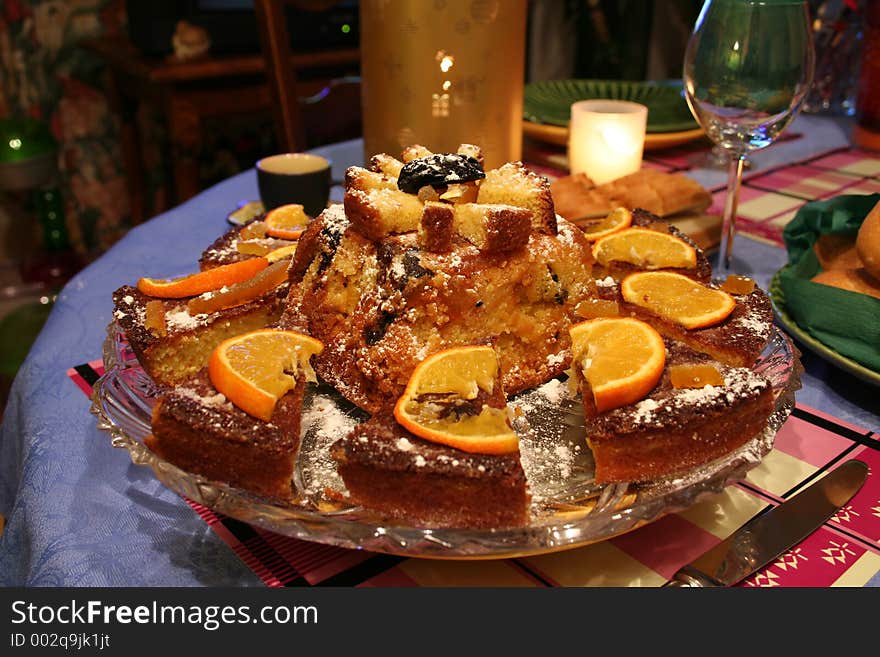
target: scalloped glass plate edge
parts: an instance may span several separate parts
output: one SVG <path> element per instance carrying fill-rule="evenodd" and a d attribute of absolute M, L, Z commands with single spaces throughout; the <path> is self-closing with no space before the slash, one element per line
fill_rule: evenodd
<path fill-rule="evenodd" d="M 759 366 L 773 381 L 777 401 L 764 431 L 728 455 L 687 473 L 642 485 L 629 492 L 626 485 L 608 486 L 592 507 L 539 518 L 525 527 L 479 530 L 412 527 L 395 524 L 349 509 L 327 512 L 294 504 L 284 505 L 268 501 L 241 490 L 184 471 L 154 455 L 142 442 L 144 408 L 143 391 L 131 383 L 130 371 L 138 369 L 112 322 L 104 346 L 105 372 L 93 386 L 91 411 L 97 418 L 97 427 L 109 434 L 112 446 L 128 450 L 132 463 L 149 467 L 162 484 L 180 495 L 221 514 L 285 536 L 341 547 L 405 556 L 438 559 L 498 559 L 540 554 L 570 549 L 612 538 L 684 509 L 742 479 L 760 463 L 773 446 L 775 435 L 794 407 L 794 393 L 800 386 L 800 365 L 789 337 L 776 330 Z"/>

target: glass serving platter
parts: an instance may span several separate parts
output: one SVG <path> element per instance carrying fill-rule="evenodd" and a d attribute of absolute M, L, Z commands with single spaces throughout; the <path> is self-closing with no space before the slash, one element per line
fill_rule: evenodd
<path fill-rule="evenodd" d="M 467 559 L 504 558 L 557 551 L 604 540 L 637 528 L 670 513 L 680 511 L 740 480 L 771 450 L 776 433 L 792 411 L 802 370 L 796 349 L 786 335 L 776 329 L 755 367 L 772 381 L 776 403 L 764 430 L 736 451 L 691 471 L 646 483 L 597 485 L 593 478 L 593 461 L 585 440 L 581 404 L 562 377 L 510 400 L 523 411 L 516 427 L 520 437 L 521 458 L 532 496 L 532 521 L 524 527 L 489 529 L 412 527 L 387 520 L 373 512 L 344 503 L 345 489 L 329 455 L 329 446 L 366 416 L 327 385 L 310 386 L 303 407 L 302 444 L 293 482 L 295 498 L 288 503 L 267 499 L 184 471 L 156 456 L 142 442 L 150 431 L 151 409 L 161 390 L 144 372 L 116 322 L 109 324 L 103 354 L 105 373 L 94 385 L 91 411 L 97 416 L 99 428 L 109 432 L 113 446 L 126 449 L 135 464 L 148 466 L 166 487 L 219 513 L 283 535 L 338 546 L 413 557 Z"/>

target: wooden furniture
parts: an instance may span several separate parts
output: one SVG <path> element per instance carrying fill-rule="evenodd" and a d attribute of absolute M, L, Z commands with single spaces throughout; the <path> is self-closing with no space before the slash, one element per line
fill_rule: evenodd
<path fill-rule="evenodd" d="M 262 52 L 266 63 L 266 70 L 272 102 L 272 110 L 278 144 L 290 153 L 303 150 L 310 145 L 306 129 L 329 124 L 335 127 L 324 141 L 331 141 L 360 136 L 360 78 L 341 79 L 329 86 L 321 97 L 304 102 L 298 91 L 298 66 L 290 64 L 294 57 L 285 9 L 289 6 L 306 11 L 324 11 L 336 5 L 339 0 L 255 0 L 254 5 Z"/>
<path fill-rule="evenodd" d="M 121 119 L 121 138 L 131 201 L 132 224 L 136 224 L 190 198 L 200 191 L 198 158 L 203 140 L 203 122 L 206 118 L 269 111 L 273 104 L 273 94 L 267 81 L 266 61 L 260 53 L 233 55 L 207 55 L 190 61 L 179 61 L 172 57 L 160 58 L 144 57 L 127 39 L 104 39 L 81 43 L 83 47 L 100 57 L 107 65 L 106 84 L 110 103 Z M 147 208 L 142 141 L 136 118 L 137 108 L 147 102 L 164 114 L 168 124 L 168 155 L 172 171 L 171 190 L 151 206 Z M 290 70 L 316 70 L 316 76 L 301 76 L 290 89 L 295 97 L 310 97 L 327 87 L 330 81 L 359 71 L 359 50 L 355 48 L 340 49 L 289 54 Z M 288 145 L 282 142 L 278 149 L 287 149 Z"/>

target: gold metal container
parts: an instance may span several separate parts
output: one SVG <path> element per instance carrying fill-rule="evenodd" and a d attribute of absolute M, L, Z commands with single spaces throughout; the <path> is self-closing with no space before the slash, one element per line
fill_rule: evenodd
<path fill-rule="evenodd" d="M 360 36 L 364 147 L 367 160 L 374 154 L 384 152 L 397 156 L 407 145 L 420 144 L 435 152 L 454 152 L 460 143 L 476 144 L 483 149 L 486 169 L 496 167 L 505 162 L 521 159 L 526 26 L 526 0 L 360 0 Z"/>

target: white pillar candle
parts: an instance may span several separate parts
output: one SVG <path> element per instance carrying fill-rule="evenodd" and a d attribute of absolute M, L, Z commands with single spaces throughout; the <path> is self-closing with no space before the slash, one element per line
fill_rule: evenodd
<path fill-rule="evenodd" d="M 602 184 L 639 170 L 641 166 L 647 121 L 647 107 L 634 102 L 611 100 L 586 100 L 572 103 L 569 130 L 568 154 L 570 173 L 585 173 L 595 184 Z"/>

